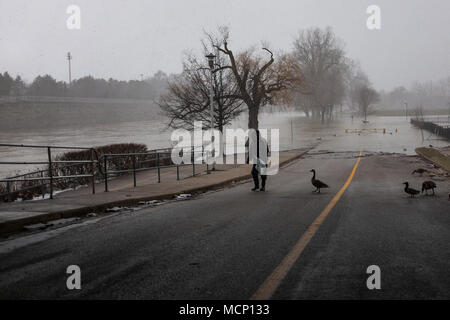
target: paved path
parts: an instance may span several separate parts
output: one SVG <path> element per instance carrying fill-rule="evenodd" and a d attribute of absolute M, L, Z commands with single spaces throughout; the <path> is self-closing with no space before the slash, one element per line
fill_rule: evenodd
<path fill-rule="evenodd" d="M 267 192 L 250 192 L 251 184 L 247 183 L 202 195 L 188 201 L 180 201 L 87 223 L 75 227 L 47 232 L 0 243 L 0 298 L 136 298 L 159 299 L 250 299 L 278 266 L 286 271 L 274 288 L 271 297 L 277 299 L 330 298 L 450 298 L 450 214 L 448 196 L 450 185 L 448 178 L 439 178 L 436 196 L 411 199 L 403 192 L 403 181 L 408 180 L 416 189 L 425 177 L 411 176 L 412 169 L 427 165 L 418 158 L 394 155 L 363 155 L 351 181 L 289 269 L 285 259 L 347 181 L 357 160 L 358 152 L 313 155 L 290 164 L 268 180 Z M 82 272 L 82 289 L 77 291 L 66 290 L 66 267 L 73 264 L 80 265 Z M 366 267 L 377 264 L 381 269 L 381 290 L 368 290 L 366 286 Z M 316 168 L 319 177 L 332 187 L 319 194 L 312 193 L 310 168 Z"/>

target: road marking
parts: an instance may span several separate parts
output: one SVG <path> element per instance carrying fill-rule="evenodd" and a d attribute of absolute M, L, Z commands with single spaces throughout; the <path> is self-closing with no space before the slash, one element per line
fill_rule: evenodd
<path fill-rule="evenodd" d="M 360 161 L 362 153 L 362 148 L 357 160 L 346 182 L 320 214 L 309 227 L 290 251 L 272 273 L 258 289 L 255 294 L 250 298 L 253 300 L 265 300 L 270 298 L 276 290 L 289 271 L 320 227 L 332 209 L 339 200 L 344 192 L 346 190 L 353 178 Z"/>

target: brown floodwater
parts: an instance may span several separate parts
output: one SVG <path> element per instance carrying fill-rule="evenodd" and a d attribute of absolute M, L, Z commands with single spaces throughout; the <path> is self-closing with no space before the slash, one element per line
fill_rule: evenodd
<path fill-rule="evenodd" d="M 352 118 L 347 114 L 337 114 L 336 119 L 322 123 L 312 121 L 304 117 L 302 113 L 284 113 L 260 114 L 260 128 L 271 129 L 279 129 L 280 135 L 280 150 L 314 147 L 318 150 L 337 151 L 359 151 L 362 147 L 365 151 L 401 153 L 412 155 L 416 147 L 433 145 L 437 147 L 448 146 L 449 142 L 426 131 L 420 130 L 411 125 L 405 117 L 368 117 L 369 122 L 364 124 L 360 118 Z M 160 120 L 122 122 L 111 124 L 92 124 L 60 128 L 28 129 L 16 129 L 0 130 L 0 143 L 43 145 L 55 145 L 92 147 L 116 143 L 142 143 L 147 145 L 149 149 L 164 148 L 172 145 L 170 139 L 171 131 L 165 129 L 164 123 Z M 0 147 L 0 161 L 47 161 L 47 154 L 45 149 L 27 149 Z M 0 177 L 4 177 L 33 169 L 33 166 L 6 165 L 0 165 Z M 233 123 L 232 128 L 246 128 L 247 121 L 245 115 Z"/>

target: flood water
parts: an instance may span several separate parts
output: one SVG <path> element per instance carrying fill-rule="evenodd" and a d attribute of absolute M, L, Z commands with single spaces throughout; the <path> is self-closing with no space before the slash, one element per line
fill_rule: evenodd
<path fill-rule="evenodd" d="M 363 123 L 360 118 L 351 119 L 348 114 L 337 115 L 336 119 L 325 123 L 315 122 L 304 117 L 302 113 L 290 113 L 260 114 L 260 128 L 280 130 L 280 150 L 309 147 L 315 146 L 317 150 L 344 151 L 359 151 L 362 147 L 365 151 L 413 154 L 416 147 L 432 145 L 438 147 L 449 145 L 448 141 L 434 135 L 429 132 L 420 130 L 412 126 L 405 117 L 368 117 L 369 123 Z M 84 125 L 61 128 L 56 128 L 4 130 L 0 129 L 0 143 L 40 145 L 71 146 L 91 147 L 117 143 L 145 143 L 149 149 L 164 148 L 172 145 L 170 139 L 171 131 L 166 129 L 162 120 L 139 121 L 121 122 L 112 124 Z M 47 161 L 47 149 L 31 149 L 0 147 L 0 161 Z M 0 165 L 0 177 L 4 177 L 34 169 L 30 166 L 16 165 Z M 230 126 L 234 128 L 246 128 L 247 124 L 246 117 L 241 117 Z M 376 132 L 369 129 L 378 129 Z"/>

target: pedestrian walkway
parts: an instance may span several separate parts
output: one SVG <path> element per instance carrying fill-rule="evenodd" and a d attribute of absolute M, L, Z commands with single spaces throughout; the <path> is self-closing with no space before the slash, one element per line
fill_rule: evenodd
<path fill-rule="evenodd" d="M 136 187 L 134 187 L 134 180 L 132 175 L 121 176 L 108 182 L 108 192 L 104 192 L 103 182 L 96 184 L 96 194 L 91 193 L 91 186 L 81 188 L 77 190 L 68 191 L 56 194 L 53 199 L 34 200 L 0 204 L 0 235 L 19 231 L 26 225 L 41 223 L 57 219 L 83 216 L 92 212 L 103 212 L 108 208 L 119 206 L 131 206 L 136 205 L 141 201 L 168 199 L 180 194 L 200 192 L 220 187 L 235 182 L 251 178 L 250 171 L 252 166 L 245 164 L 241 165 L 217 165 L 215 171 L 207 174 L 205 165 L 195 165 L 196 176 L 192 176 L 192 166 L 181 167 L 179 173 L 180 180 L 177 180 L 176 168 L 167 168 L 161 171 L 160 184 L 156 171 L 139 172 L 136 176 Z M 303 150 L 292 150 L 279 153 L 280 167 L 302 156 L 307 151 Z"/>

